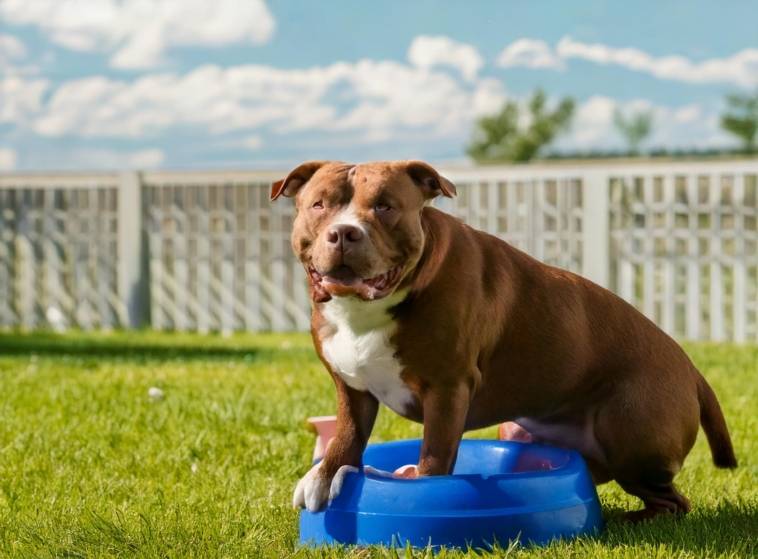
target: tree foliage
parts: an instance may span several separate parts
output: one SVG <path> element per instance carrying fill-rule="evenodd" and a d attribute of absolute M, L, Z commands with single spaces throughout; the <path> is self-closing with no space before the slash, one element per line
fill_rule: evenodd
<path fill-rule="evenodd" d="M 546 94 L 541 90 L 537 90 L 531 97 L 526 106 L 527 111 L 525 115 L 523 109 L 514 101 L 507 101 L 498 113 L 480 118 L 477 122 L 473 139 L 466 150 L 467 154 L 480 163 L 519 162 L 531 160 L 560 133 L 569 127 L 574 111 L 575 104 L 571 98 L 564 98 L 552 111 L 548 108 Z"/>
<path fill-rule="evenodd" d="M 758 134 L 758 92 L 751 94 L 734 94 L 728 95 L 726 99 L 728 108 L 726 112 L 721 116 L 721 125 L 723 129 L 738 137 L 742 144 L 744 150 L 748 153 L 755 153 L 758 146 L 756 144 L 756 137 Z"/>
<path fill-rule="evenodd" d="M 650 134 L 653 128 L 654 116 L 652 111 L 640 111 L 630 114 L 627 118 L 618 108 L 614 113 L 614 125 L 619 132 L 624 138 L 628 146 L 630 152 L 635 155 L 639 153 L 639 148 L 641 144 Z"/>

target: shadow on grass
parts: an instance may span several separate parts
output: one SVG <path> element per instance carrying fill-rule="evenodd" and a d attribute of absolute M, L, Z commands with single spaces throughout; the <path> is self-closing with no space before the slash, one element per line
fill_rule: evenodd
<path fill-rule="evenodd" d="M 149 335 L 123 333 L 112 336 L 62 335 L 50 332 L 36 332 L 32 334 L 0 333 L 0 355 L 31 355 L 92 358 L 106 358 L 136 360 L 183 360 L 236 359 L 248 361 L 258 361 L 279 358 L 287 353 L 296 352 L 301 355 L 306 351 L 306 347 L 297 347 L 248 344 L 222 344 L 219 339 L 213 336 L 196 336 L 196 341 L 190 340 L 173 339 L 169 336 L 161 336 L 159 341 L 150 341 Z"/>
<path fill-rule="evenodd" d="M 644 545 L 654 548 L 663 545 L 677 551 L 689 553 L 697 557 L 718 555 L 754 557 L 758 549 L 758 509 L 748 503 L 733 504 L 725 503 L 714 509 L 695 510 L 684 516 L 662 515 L 650 521 L 637 524 L 626 523 L 622 518 L 625 511 L 618 509 L 604 510 L 608 528 L 598 538 L 599 542 L 609 547 L 639 546 Z"/>

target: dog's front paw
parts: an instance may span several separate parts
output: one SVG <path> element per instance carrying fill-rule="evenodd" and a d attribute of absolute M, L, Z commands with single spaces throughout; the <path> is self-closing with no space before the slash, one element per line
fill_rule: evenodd
<path fill-rule="evenodd" d="M 298 483 L 295 489 L 293 497 L 293 506 L 296 508 L 305 508 L 311 512 L 316 512 L 322 508 L 326 503 L 339 495 L 344 481 L 345 475 L 350 472 L 358 472 L 357 468 L 352 466 L 346 465 L 340 467 L 334 476 L 330 480 L 322 471 L 321 466 L 323 462 L 320 462 L 312 467 Z"/>

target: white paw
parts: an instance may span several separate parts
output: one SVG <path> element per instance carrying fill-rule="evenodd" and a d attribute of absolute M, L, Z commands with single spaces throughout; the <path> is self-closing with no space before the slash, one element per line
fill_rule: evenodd
<path fill-rule="evenodd" d="M 321 509 L 326 503 L 339 495 L 344 481 L 345 475 L 349 472 L 357 472 L 358 468 L 347 465 L 341 466 L 331 480 L 325 478 L 320 474 L 320 470 L 322 462 L 320 462 L 312 467 L 298 483 L 293 496 L 293 507 L 298 508 L 305 508 L 311 512 L 315 512 Z"/>
<path fill-rule="evenodd" d="M 329 503 L 340 494 L 344 481 L 345 476 L 351 472 L 355 473 L 360 470 L 356 467 L 348 465 L 344 465 L 339 468 L 331 482 L 329 493 Z"/>

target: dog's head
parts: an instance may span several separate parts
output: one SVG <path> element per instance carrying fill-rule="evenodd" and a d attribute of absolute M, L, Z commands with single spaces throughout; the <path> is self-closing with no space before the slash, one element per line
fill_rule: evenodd
<path fill-rule="evenodd" d="M 312 161 L 302 164 L 289 173 L 286 178 L 272 184 L 271 201 L 281 196 L 294 197 L 297 210 L 291 238 L 294 251 L 305 267 L 312 287 L 311 294 L 315 302 L 326 301 L 335 296 L 355 296 L 367 300 L 379 299 L 392 293 L 417 264 L 424 246 L 424 234 L 421 223 L 421 211 L 427 201 L 439 195 L 451 197 L 456 193 L 454 185 L 426 163 L 418 161 L 379 162 L 354 165 L 337 162 Z"/>

